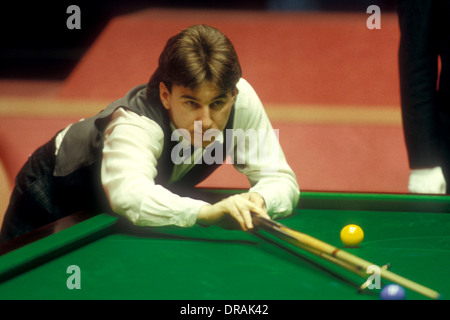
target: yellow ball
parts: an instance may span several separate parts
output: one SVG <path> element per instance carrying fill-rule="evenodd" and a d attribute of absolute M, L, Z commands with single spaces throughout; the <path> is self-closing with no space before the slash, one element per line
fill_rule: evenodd
<path fill-rule="evenodd" d="M 364 233 L 360 226 L 353 224 L 351 224 L 346 226 L 341 230 L 340 234 L 340 238 L 343 244 L 348 247 L 358 247 L 361 242 L 362 242 L 364 238 Z"/>

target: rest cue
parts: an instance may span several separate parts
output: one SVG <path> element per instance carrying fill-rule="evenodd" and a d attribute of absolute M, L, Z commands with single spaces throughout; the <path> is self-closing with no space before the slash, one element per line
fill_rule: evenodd
<path fill-rule="evenodd" d="M 280 223 L 265 218 L 252 212 L 253 221 L 255 225 L 276 236 L 300 248 L 336 264 L 363 277 L 368 276 L 365 272 L 369 266 L 373 266 L 374 264 L 313 237 L 287 227 Z M 440 295 L 438 292 L 398 275 L 379 266 L 381 277 L 389 281 L 394 282 L 432 299 L 439 299 Z"/>

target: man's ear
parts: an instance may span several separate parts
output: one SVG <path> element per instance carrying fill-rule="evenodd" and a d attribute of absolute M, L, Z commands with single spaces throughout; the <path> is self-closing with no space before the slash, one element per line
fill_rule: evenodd
<path fill-rule="evenodd" d="M 160 82 L 159 87 L 159 91 L 161 103 L 162 103 L 165 109 L 169 110 L 170 108 L 169 97 L 170 99 L 170 93 L 166 86 L 163 82 Z"/>
<path fill-rule="evenodd" d="M 236 86 L 235 86 L 233 90 L 232 95 L 233 100 L 235 100 L 238 93 L 238 90 Z"/>

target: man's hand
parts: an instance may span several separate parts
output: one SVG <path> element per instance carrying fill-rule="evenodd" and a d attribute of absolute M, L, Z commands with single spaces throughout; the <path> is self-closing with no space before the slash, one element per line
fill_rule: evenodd
<path fill-rule="evenodd" d="M 265 203 L 263 198 L 257 193 L 243 193 L 245 194 L 234 195 L 220 201 L 212 205 L 203 206 L 200 210 L 197 219 L 198 223 L 206 225 L 217 225 L 227 229 L 239 227 L 243 230 L 246 231 L 253 228 L 251 213 L 251 211 L 264 217 L 270 219 L 265 208 Z"/>
<path fill-rule="evenodd" d="M 265 201 L 264 199 L 259 193 L 255 192 L 246 192 L 248 193 L 244 193 L 240 194 L 241 196 L 250 201 L 256 205 L 261 208 L 266 212 L 266 216 L 268 217 L 266 207 Z"/>

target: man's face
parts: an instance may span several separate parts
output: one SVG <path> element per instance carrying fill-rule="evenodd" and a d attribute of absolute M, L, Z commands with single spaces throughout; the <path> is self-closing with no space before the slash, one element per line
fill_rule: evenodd
<path fill-rule="evenodd" d="M 205 131 L 209 129 L 224 130 L 227 122 L 235 99 L 236 91 L 222 92 L 215 86 L 208 82 L 201 84 L 194 90 L 181 86 L 173 85 L 171 93 L 161 81 L 160 86 L 160 97 L 163 105 L 169 112 L 172 122 L 177 129 L 185 129 L 190 133 L 191 143 L 194 146 L 194 134 L 201 135 L 202 139 L 202 148 L 204 148 L 213 141 L 204 141 L 210 138 L 204 138 Z M 201 120 L 201 126 L 199 125 Z"/>

